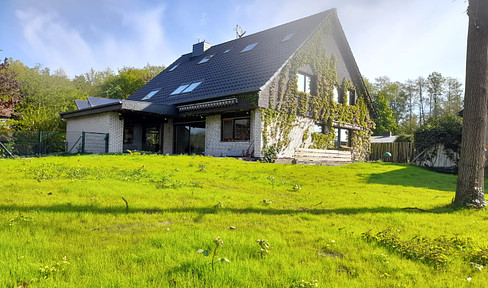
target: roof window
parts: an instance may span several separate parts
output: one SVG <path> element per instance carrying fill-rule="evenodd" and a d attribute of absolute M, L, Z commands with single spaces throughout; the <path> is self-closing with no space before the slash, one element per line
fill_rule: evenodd
<path fill-rule="evenodd" d="M 208 55 L 206 56 L 197 63 L 200 64 L 208 62 L 214 55 Z"/>
<path fill-rule="evenodd" d="M 292 33 L 287 35 L 282 39 L 282 43 L 283 42 L 290 40 L 294 35 L 294 33 Z"/>
<path fill-rule="evenodd" d="M 255 42 L 257 43 L 250 44 L 244 48 L 241 52 L 241 53 L 246 52 L 253 50 L 253 48 L 259 43 Z"/>
<path fill-rule="evenodd" d="M 232 49 L 227 49 L 222 53 L 226 54 L 230 52 L 231 50 Z"/>
<path fill-rule="evenodd" d="M 180 64 L 181 63 L 178 63 L 174 65 L 168 72 L 170 72 L 176 69 Z"/>
<path fill-rule="evenodd" d="M 142 100 L 146 100 L 150 99 L 161 90 L 159 89 L 155 90 L 153 90 L 146 95 L 146 96 L 141 99 Z"/>
<path fill-rule="evenodd" d="M 195 89 L 204 81 L 197 81 L 187 84 L 183 84 L 181 85 L 170 94 L 171 95 L 175 95 L 192 92 Z"/>

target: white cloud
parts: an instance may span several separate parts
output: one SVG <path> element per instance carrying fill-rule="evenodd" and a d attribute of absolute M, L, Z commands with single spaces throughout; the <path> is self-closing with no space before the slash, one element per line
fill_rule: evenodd
<path fill-rule="evenodd" d="M 49 67 L 53 70 L 60 68 L 64 68 L 69 75 L 75 72 L 80 65 L 94 63 L 94 57 L 93 52 L 89 46 L 81 36 L 79 32 L 74 29 L 65 26 L 61 17 L 54 12 L 41 13 L 39 10 L 30 9 L 28 10 L 16 10 L 16 16 L 21 22 L 23 34 L 25 38 L 27 46 L 24 48 L 28 54 L 32 54 L 37 59 L 45 66 Z"/>

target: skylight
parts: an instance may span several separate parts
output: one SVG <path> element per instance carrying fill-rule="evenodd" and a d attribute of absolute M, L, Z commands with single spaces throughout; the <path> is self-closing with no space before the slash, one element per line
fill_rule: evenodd
<path fill-rule="evenodd" d="M 244 48 L 241 52 L 241 53 L 250 51 L 259 43 L 255 42 L 257 43 L 250 44 Z"/>
<path fill-rule="evenodd" d="M 230 52 L 231 50 L 232 49 L 228 49 L 226 50 L 222 53 L 226 54 Z"/>
<path fill-rule="evenodd" d="M 170 95 L 175 95 L 192 92 L 195 89 L 204 81 L 196 81 L 189 84 L 184 84 L 180 85 L 177 89 L 173 91 Z"/>
<path fill-rule="evenodd" d="M 179 94 L 189 86 L 191 85 L 189 84 L 182 84 L 184 85 L 180 85 L 177 89 L 173 91 L 170 95 L 174 95 Z"/>
<path fill-rule="evenodd" d="M 200 64 L 208 62 L 214 55 L 207 55 L 207 56 L 203 58 L 203 59 L 198 62 L 198 64 Z"/>
<path fill-rule="evenodd" d="M 186 93 L 191 92 L 196 88 L 203 82 L 201 81 L 197 81 L 199 82 L 194 82 L 189 85 L 183 92 L 182 90 L 182 93 Z"/>
<path fill-rule="evenodd" d="M 294 33 L 292 33 L 287 35 L 283 38 L 282 42 L 290 40 L 294 35 Z"/>
<path fill-rule="evenodd" d="M 141 99 L 142 100 L 146 100 L 150 99 L 161 90 L 159 89 L 155 90 L 153 90 L 146 95 L 146 96 Z"/>
<path fill-rule="evenodd" d="M 178 63 L 172 67 L 169 71 L 170 72 L 176 69 L 180 64 L 181 63 Z"/>

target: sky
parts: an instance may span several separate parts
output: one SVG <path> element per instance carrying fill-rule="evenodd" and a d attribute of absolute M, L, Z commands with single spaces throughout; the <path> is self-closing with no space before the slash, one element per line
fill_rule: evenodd
<path fill-rule="evenodd" d="M 339 18 L 362 75 L 371 80 L 381 76 L 387 76 L 393 81 L 403 82 L 421 76 L 426 77 L 434 71 L 464 82 L 468 20 L 466 0 L 252 0 L 201 1 L 188 0 L 0 0 L 0 51 L 0 58 L 11 57 L 31 67 L 39 64 L 54 71 L 61 68 L 72 78 L 93 69 L 102 70 L 109 68 L 115 71 L 123 67 L 141 68 L 147 64 L 168 66 L 181 55 L 191 52 L 193 44 L 204 40 L 214 45 L 235 39 L 235 26 L 239 24 L 248 35 L 333 8 L 337 8 Z"/>

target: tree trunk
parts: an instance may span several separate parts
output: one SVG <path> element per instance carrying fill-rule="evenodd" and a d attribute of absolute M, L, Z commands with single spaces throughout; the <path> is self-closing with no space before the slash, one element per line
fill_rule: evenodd
<path fill-rule="evenodd" d="M 454 204 L 460 206 L 470 206 L 476 208 L 481 208 L 486 205 L 484 197 L 484 177 L 487 117 L 487 111 L 488 97 L 487 93 L 488 83 L 488 0 L 470 0 L 468 6 L 469 26 L 468 30 L 467 51 L 465 93 L 463 118 L 462 138 L 456 194 Z"/>

